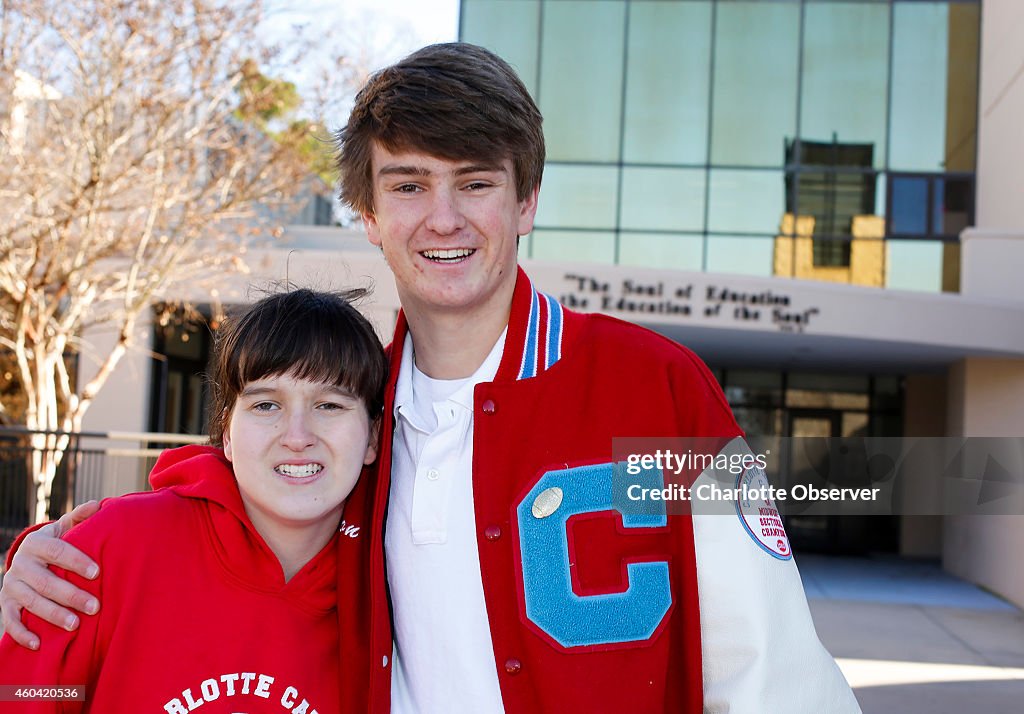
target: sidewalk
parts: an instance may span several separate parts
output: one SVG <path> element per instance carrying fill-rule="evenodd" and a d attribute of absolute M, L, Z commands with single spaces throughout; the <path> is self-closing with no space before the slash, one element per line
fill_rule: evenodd
<path fill-rule="evenodd" d="M 819 636 L 838 662 L 866 714 L 1017 714 L 1024 711 L 1024 613 L 1001 599 L 943 572 L 937 564 L 906 561 L 893 557 L 865 559 L 800 555 L 796 556 Z"/>
<path fill-rule="evenodd" d="M 839 663 L 866 714 L 1014 714 L 1024 711 L 1024 613 L 1005 601 L 942 571 L 938 564 L 904 560 L 894 557 L 870 558 L 846 558 L 798 554 L 797 558 L 819 637 Z"/>

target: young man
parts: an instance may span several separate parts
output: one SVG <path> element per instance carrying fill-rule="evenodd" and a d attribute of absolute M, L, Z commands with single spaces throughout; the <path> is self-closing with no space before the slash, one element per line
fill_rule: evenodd
<path fill-rule="evenodd" d="M 489 51 L 463 43 L 427 47 L 369 79 L 338 142 L 343 197 L 362 214 L 370 241 L 380 247 L 395 276 L 403 308 L 393 341 L 377 481 L 361 480 L 346 506 L 345 519 L 369 535 L 369 548 L 345 565 L 370 577 L 346 581 L 341 597 L 343 651 L 369 647 L 367 660 L 348 659 L 345 680 L 360 683 L 351 710 L 412 713 L 614 711 L 857 712 L 857 703 L 838 669 L 815 635 L 795 565 L 787 550 L 771 552 L 734 516 L 623 515 L 612 499 L 612 438 L 624 436 L 692 436 L 718 439 L 725 450 L 738 450 L 740 432 L 714 379 L 692 352 L 656 334 L 604 316 L 574 314 L 536 290 L 517 264 L 518 237 L 531 232 L 545 158 L 540 113 L 512 69 Z M 19 569 L 17 608 L 28 603 L 26 579 L 46 588 L 37 556 Z M 40 536 L 30 552 L 53 548 Z M 83 565 L 61 552 L 62 563 Z"/>

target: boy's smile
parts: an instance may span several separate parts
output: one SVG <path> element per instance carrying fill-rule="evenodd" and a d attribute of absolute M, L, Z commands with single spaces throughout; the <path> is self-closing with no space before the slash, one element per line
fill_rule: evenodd
<path fill-rule="evenodd" d="M 516 277 L 518 237 L 531 232 L 538 199 L 536 190 L 522 202 L 517 199 L 512 163 L 508 158 L 497 163 L 449 160 L 414 151 L 392 152 L 375 143 L 371 159 L 374 211 L 363 215 L 370 242 L 380 247 L 394 274 L 403 307 L 409 312 L 456 312 L 469 317 L 508 309 Z"/>

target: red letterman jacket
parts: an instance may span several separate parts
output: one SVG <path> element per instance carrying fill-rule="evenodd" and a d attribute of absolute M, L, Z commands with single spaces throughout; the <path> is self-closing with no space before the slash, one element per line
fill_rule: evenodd
<path fill-rule="evenodd" d="M 689 350 L 649 330 L 606 316 L 574 313 L 536 290 L 520 268 L 514 294 L 504 353 L 494 381 L 475 387 L 473 483 L 481 573 L 503 703 L 509 714 L 577 711 L 702 712 L 701 638 L 692 521 L 688 515 L 632 520 L 613 507 L 611 491 L 612 440 L 616 437 L 722 436 L 722 444 L 741 433 L 718 386 L 706 367 Z M 383 536 L 390 479 L 395 389 L 407 324 L 400 314 L 390 352 L 391 372 L 386 394 L 378 469 L 365 474 L 346 504 L 345 525 L 362 537 L 340 539 L 339 593 L 345 701 L 355 713 L 389 711 L 392 641 Z M 543 491 L 549 503 L 553 488 L 562 496 L 556 510 L 541 507 L 539 517 L 532 511 Z"/>

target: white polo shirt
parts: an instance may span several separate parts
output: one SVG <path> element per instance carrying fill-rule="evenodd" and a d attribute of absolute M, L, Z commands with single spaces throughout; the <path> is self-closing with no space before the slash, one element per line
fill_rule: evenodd
<path fill-rule="evenodd" d="M 395 646 L 392 675 L 392 712 L 396 714 L 489 714 L 503 709 L 481 579 L 472 488 L 473 426 L 473 394 L 476 384 L 493 380 L 499 365 L 505 341 L 504 331 L 485 360 L 471 377 L 459 380 L 433 380 L 415 368 L 411 336 L 406 336 L 396 390 L 391 482 L 385 537 L 388 579 L 393 608 Z"/>

